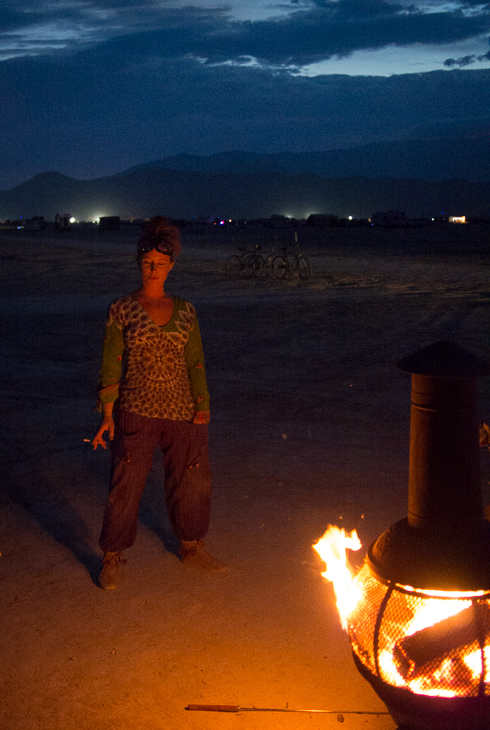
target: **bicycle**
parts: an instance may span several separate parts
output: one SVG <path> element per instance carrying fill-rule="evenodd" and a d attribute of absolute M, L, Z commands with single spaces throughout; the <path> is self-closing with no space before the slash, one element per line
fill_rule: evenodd
<path fill-rule="evenodd" d="M 275 256 L 272 262 L 273 276 L 280 279 L 287 278 L 291 278 L 297 274 L 301 280 L 308 280 L 311 274 L 311 265 L 309 259 L 299 251 L 288 252 L 287 247 L 283 247 L 283 253 Z"/>
<path fill-rule="evenodd" d="M 276 255 L 275 253 L 270 253 L 265 260 L 264 265 L 264 273 L 270 278 L 274 278 L 274 259 Z"/>
<path fill-rule="evenodd" d="M 265 268 L 265 262 L 261 252 L 261 246 L 256 244 L 252 252 L 243 251 L 240 255 L 236 254 L 231 255 L 227 260 L 225 266 L 226 275 L 230 277 L 235 277 L 241 274 L 248 278 L 252 276 L 261 276 Z"/>

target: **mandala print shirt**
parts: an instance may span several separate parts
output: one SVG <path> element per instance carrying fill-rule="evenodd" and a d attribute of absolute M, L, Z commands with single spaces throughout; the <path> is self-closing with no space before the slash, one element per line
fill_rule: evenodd
<path fill-rule="evenodd" d="M 138 301 L 134 293 L 119 298 L 110 305 L 105 330 L 102 367 L 100 373 L 98 395 L 100 404 L 119 400 L 119 408 L 144 416 L 176 420 L 192 420 L 196 411 L 209 411 L 209 394 L 207 388 L 201 338 L 195 310 L 191 303 L 174 296 L 172 316 L 168 324 L 161 326 L 156 325 Z"/>

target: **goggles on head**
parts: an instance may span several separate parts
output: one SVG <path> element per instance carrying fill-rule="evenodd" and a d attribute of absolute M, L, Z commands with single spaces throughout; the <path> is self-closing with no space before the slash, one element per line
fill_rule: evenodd
<path fill-rule="evenodd" d="M 167 241 L 163 241 L 157 238 L 156 238 L 139 241 L 137 251 L 139 255 L 148 253 L 152 250 L 155 250 L 163 254 L 171 256 L 173 255 L 173 247 L 171 243 Z"/>

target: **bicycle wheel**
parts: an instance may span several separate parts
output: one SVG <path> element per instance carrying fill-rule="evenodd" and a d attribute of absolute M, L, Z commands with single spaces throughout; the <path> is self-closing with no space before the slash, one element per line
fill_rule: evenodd
<path fill-rule="evenodd" d="M 252 276 L 254 272 L 254 262 L 255 254 L 252 253 L 247 255 L 243 258 L 243 275 L 248 278 Z"/>
<path fill-rule="evenodd" d="M 289 268 L 292 274 L 296 274 L 298 272 L 299 262 L 299 256 L 295 253 L 287 253 L 286 256 L 286 260 Z"/>
<path fill-rule="evenodd" d="M 276 255 L 273 260 L 273 274 L 275 278 L 281 279 L 285 278 L 288 269 L 288 265 L 285 257 L 281 255 Z"/>
<path fill-rule="evenodd" d="M 265 261 L 264 267 L 265 269 L 265 273 L 268 277 L 273 278 L 274 276 L 274 270 L 273 266 L 274 254 L 270 254 Z"/>
<path fill-rule="evenodd" d="M 264 260 L 261 255 L 255 253 L 253 264 L 253 276 L 259 277 L 263 275 L 265 268 L 265 264 Z"/>
<path fill-rule="evenodd" d="M 231 255 L 227 260 L 225 265 L 226 275 L 230 277 L 234 277 L 238 275 L 243 268 L 242 263 L 238 255 Z"/>
<path fill-rule="evenodd" d="M 298 256 L 298 273 L 301 280 L 306 280 L 310 278 L 311 272 L 311 265 L 308 259 L 304 255 L 300 254 Z"/>

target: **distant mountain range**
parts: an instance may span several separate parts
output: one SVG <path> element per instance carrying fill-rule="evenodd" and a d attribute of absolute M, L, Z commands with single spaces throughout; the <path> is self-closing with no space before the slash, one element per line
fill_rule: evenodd
<path fill-rule="evenodd" d="M 311 152 L 267 154 L 244 152 L 228 152 L 207 156 L 183 154 L 147 163 L 131 168 L 127 172 L 145 168 L 178 170 L 184 172 L 253 174 L 262 173 L 279 173 L 285 175 L 310 173 L 323 177 L 388 177 L 432 180 L 437 181 L 459 178 L 474 182 L 490 182 L 490 135 L 473 139 L 454 139 L 412 140 L 369 144 L 358 147 L 320 152 Z"/>
<path fill-rule="evenodd" d="M 233 152 L 205 157 L 188 155 L 180 155 L 138 166 L 113 176 L 84 181 L 67 177 L 57 172 L 42 173 L 10 190 L 0 192 L 0 220 L 42 215 L 51 221 L 57 213 L 68 213 L 80 220 L 94 220 L 103 215 L 118 215 L 124 218 L 146 217 L 162 213 L 179 219 L 213 215 L 234 218 L 256 218 L 279 214 L 302 218 L 312 213 L 332 213 L 342 216 L 367 217 L 376 211 L 399 209 L 414 217 L 446 214 L 477 216 L 490 216 L 490 137 L 480 139 L 415 141 L 374 144 L 352 149 L 313 153 L 258 154 L 243 152 Z"/>

